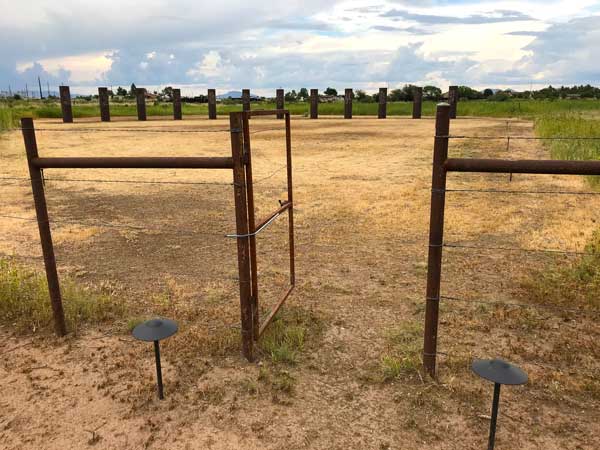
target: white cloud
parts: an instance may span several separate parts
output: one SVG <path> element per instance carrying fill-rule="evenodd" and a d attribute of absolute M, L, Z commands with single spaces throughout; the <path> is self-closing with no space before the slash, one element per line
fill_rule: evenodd
<path fill-rule="evenodd" d="M 0 85 L 32 83 L 39 74 L 52 82 L 68 82 L 81 88 L 107 84 L 162 85 L 166 84 L 261 89 L 335 86 L 339 87 L 374 88 L 381 84 L 397 85 L 405 82 L 470 84 L 479 87 L 491 85 L 527 85 L 533 80 L 546 83 L 568 83 L 599 80 L 596 66 L 600 45 L 598 16 L 592 16 L 598 3 L 591 0 L 460 1 L 442 0 L 415 1 L 411 0 L 290 0 L 286 2 L 229 0 L 206 2 L 147 0 L 142 7 L 134 0 L 105 0 L 101 3 L 77 0 L 64 0 L 60 3 L 32 0 L 26 3 L 10 1 L 0 19 L 0 27 L 6 35 L 28 37 L 21 40 L 0 40 Z"/>

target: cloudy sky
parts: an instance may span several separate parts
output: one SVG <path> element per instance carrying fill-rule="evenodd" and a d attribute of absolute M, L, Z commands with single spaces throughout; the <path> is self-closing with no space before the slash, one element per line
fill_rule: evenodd
<path fill-rule="evenodd" d="M 243 0 L 143 0 L 59 0 L 0 0 L 0 90 L 19 89 L 36 84 L 38 75 L 54 89 L 59 84 L 70 84 L 75 93 L 93 92 L 96 86 L 138 85 L 153 89 L 165 85 L 180 86 L 184 93 L 201 93 L 211 86 L 221 91 L 248 87 L 259 94 L 271 94 L 274 88 L 351 87 L 372 91 L 381 86 L 397 87 L 407 83 L 439 85 L 464 84 L 476 87 L 510 87 L 522 89 L 550 84 L 600 83 L 600 1 L 574 0 L 479 1 L 467 0 L 326 0 L 287 0 L 283 1 Z"/>

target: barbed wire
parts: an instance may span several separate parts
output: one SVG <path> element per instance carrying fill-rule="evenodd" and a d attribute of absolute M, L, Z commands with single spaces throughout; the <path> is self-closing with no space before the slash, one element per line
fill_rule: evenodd
<path fill-rule="evenodd" d="M 452 135 L 443 135 L 434 137 L 438 138 L 459 139 L 489 140 L 504 140 L 508 139 L 513 140 L 595 140 L 600 140 L 600 136 L 559 136 L 553 137 L 531 136 L 486 136 Z"/>
<path fill-rule="evenodd" d="M 462 359 L 467 357 L 473 359 L 481 359 L 481 357 L 476 357 L 471 353 L 467 353 L 461 354 L 444 350 L 442 351 L 437 351 L 436 353 L 432 353 L 422 352 L 421 354 L 425 356 L 432 356 L 441 355 L 446 357 L 453 358 Z M 545 368 L 559 372 L 571 372 L 571 371 L 543 362 L 532 360 L 524 360 L 519 364 L 529 364 Z M 577 370 L 573 370 L 573 372 L 586 377 L 593 378 L 597 378 L 597 372 L 581 370 L 581 367 L 578 367 Z M 459 345 L 469 346 L 473 344 L 461 343 Z"/>
<path fill-rule="evenodd" d="M 56 128 L 34 128 L 34 131 L 47 132 L 107 132 L 111 133 L 114 132 L 143 133 L 141 132 L 150 133 L 226 133 L 234 131 L 240 131 L 242 130 L 229 128 L 225 129 L 209 130 L 187 129 L 169 129 L 166 127 L 147 127 L 125 128 L 92 128 L 87 127 L 83 128 L 64 128 L 60 129 Z M 19 127 L 7 129 L 8 131 L 27 130 L 31 130 Z"/>
<path fill-rule="evenodd" d="M 187 235 L 200 235 L 225 237 L 227 233 L 225 232 L 206 232 L 187 229 L 174 228 L 176 229 L 162 228 L 144 227 L 122 224 L 116 224 L 105 222 L 100 222 L 96 221 L 92 222 L 87 222 L 68 219 L 50 219 L 48 223 L 60 223 L 84 226 L 89 227 L 112 228 L 121 229 L 128 229 L 133 231 L 148 232 L 147 231 L 164 233 L 168 232 L 181 234 L 183 233 L 187 233 Z M 38 222 L 38 219 L 34 217 L 26 217 L 2 214 L 0 217 L 1 218 L 34 222 Z"/>
<path fill-rule="evenodd" d="M 430 191 L 438 193 L 446 193 L 450 192 L 455 193 L 478 193 L 501 194 L 534 194 L 565 195 L 578 195 L 591 196 L 600 195 L 600 192 L 586 191 L 576 192 L 578 191 L 567 191 L 545 190 L 534 191 L 518 190 L 509 190 L 487 189 L 439 189 L 435 188 Z"/>
<path fill-rule="evenodd" d="M 257 180 L 253 180 L 253 184 L 255 185 L 260 183 L 275 176 L 278 172 L 286 168 L 287 168 L 287 164 L 284 164 L 268 175 L 258 179 Z"/>
<path fill-rule="evenodd" d="M 155 184 L 178 185 L 210 185 L 229 186 L 233 186 L 235 183 L 217 182 L 197 182 L 175 181 L 159 181 L 137 180 L 129 180 L 115 179 L 111 180 L 107 179 L 88 179 L 54 178 L 50 178 L 44 177 L 44 181 L 61 182 L 82 182 L 105 183 L 115 183 L 138 184 Z M 24 177 L 0 177 L 0 180 L 13 180 L 17 181 L 30 182 L 30 178 Z"/>
<path fill-rule="evenodd" d="M 600 315 L 600 310 L 592 310 L 577 308 L 566 308 L 553 305 L 541 304 L 531 304 L 516 302 L 509 302 L 494 300 L 488 300 L 468 299 L 452 296 L 439 296 L 440 300 L 446 300 L 467 303 L 473 303 L 486 305 L 501 306 L 535 309 L 541 309 L 553 311 L 564 312 L 596 316 Z"/>
<path fill-rule="evenodd" d="M 539 249 L 515 247 L 505 247 L 483 246 L 468 245 L 449 243 L 445 243 L 441 246 L 448 248 L 465 249 L 483 250 L 498 251 L 508 251 L 532 253 L 545 253 L 568 254 L 579 255 L 596 256 L 600 256 L 600 254 L 595 253 L 591 252 L 586 252 L 570 250 L 552 249 Z"/>

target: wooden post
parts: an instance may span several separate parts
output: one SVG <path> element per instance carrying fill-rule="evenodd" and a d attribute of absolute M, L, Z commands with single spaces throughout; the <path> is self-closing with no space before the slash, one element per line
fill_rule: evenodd
<path fill-rule="evenodd" d="M 379 105 L 378 116 L 379 119 L 385 119 L 387 116 L 387 88 L 383 87 L 384 88 L 379 88 L 379 92 L 378 101 Z"/>
<path fill-rule="evenodd" d="M 47 208 L 45 197 L 44 188 L 41 170 L 32 164 L 32 160 L 38 157 L 38 153 L 35 132 L 32 118 L 22 118 L 21 123 L 22 133 L 24 140 L 34 200 L 36 214 L 46 273 L 50 299 L 53 313 L 55 331 L 58 336 L 64 336 L 66 333 L 66 327 L 59 282 Z"/>
<path fill-rule="evenodd" d="M 216 97 L 216 93 L 215 89 L 208 89 L 208 115 L 210 120 L 216 120 L 217 118 Z"/>
<path fill-rule="evenodd" d="M 180 89 L 173 89 L 172 93 L 173 101 L 173 108 L 174 120 L 182 120 L 182 113 L 181 94 Z"/>
<path fill-rule="evenodd" d="M 318 89 L 311 89 L 310 92 L 310 118 L 313 119 L 317 119 L 318 117 L 318 106 L 319 100 Z"/>
<path fill-rule="evenodd" d="M 456 119 L 457 115 L 457 106 L 459 99 L 459 97 L 458 86 L 450 86 L 449 89 L 448 97 L 450 108 L 450 119 Z"/>
<path fill-rule="evenodd" d="M 242 92 L 242 99 L 243 111 L 250 111 L 251 109 L 250 103 L 251 99 L 250 98 L 250 89 L 243 89 Z"/>
<path fill-rule="evenodd" d="M 59 86 L 59 91 L 61 107 L 63 120 L 64 123 L 73 123 L 73 119 L 71 99 L 70 90 L 69 86 Z"/>
<path fill-rule="evenodd" d="M 137 109 L 138 121 L 145 121 L 147 117 L 146 114 L 146 110 L 145 95 L 146 91 L 145 88 L 137 88 L 136 93 L 136 99 Z"/>
<path fill-rule="evenodd" d="M 276 92 L 276 109 L 280 110 L 284 109 L 284 90 L 282 89 L 277 89 Z M 281 113 L 277 115 L 277 119 L 283 119 L 284 115 Z"/>
<path fill-rule="evenodd" d="M 446 178 L 446 172 L 444 165 L 448 155 L 450 105 L 443 103 L 437 106 L 433 160 L 430 219 L 427 283 L 423 359 L 424 368 L 430 376 L 435 377 L 436 371 L 437 340 L 441 277 L 444 221 Z"/>
<path fill-rule="evenodd" d="M 344 118 L 347 119 L 352 119 L 352 102 L 353 92 L 351 88 L 346 88 L 345 90 L 344 103 Z"/>
<path fill-rule="evenodd" d="M 242 113 L 230 113 L 230 128 L 233 164 L 233 176 L 236 214 L 236 227 L 237 243 L 239 281 L 241 317 L 241 328 L 243 353 L 249 362 L 253 360 L 253 317 L 251 296 L 250 257 L 249 229 L 245 172 L 243 146 L 243 118 Z"/>
<path fill-rule="evenodd" d="M 421 119 L 422 113 L 422 95 L 423 91 L 422 87 L 416 87 L 414 88 L 413 97 L 413 105 L 412 118 L 415 119 Z"/>
<path fill-rule="evenodd" d="M 107 87 L 98 87 L 98 95 L 100 111 L 101 119 L 102 122 L 110 122 L 110 113 L 109 100 L 108 91 Z"/>

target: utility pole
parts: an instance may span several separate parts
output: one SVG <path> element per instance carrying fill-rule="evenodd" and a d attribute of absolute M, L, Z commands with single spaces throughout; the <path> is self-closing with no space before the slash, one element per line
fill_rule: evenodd
<path fill-rule="evenodd" d="M 9 97 L 12 97 L 12 93 L 10 83 L 8 87 L 9 89 Z"/>
<path fill-rule="evenodd" d="M 43 95 L 42 90 L 40 77 L 38 75 L 38 83 L 39 87 L 40 99 L 43 99 Z"/>
<path fill-rule="evenodd" d="M 29 96 L 28 85 L 26 82 L 26 87 L 25 91 L 26 95 L 26 98 L 29 99 Z"/>
<path fill-rule="evenodd" d="M 50 95 L 49 82 L 47 80 L 47 96 L 49 99 Z"/>

